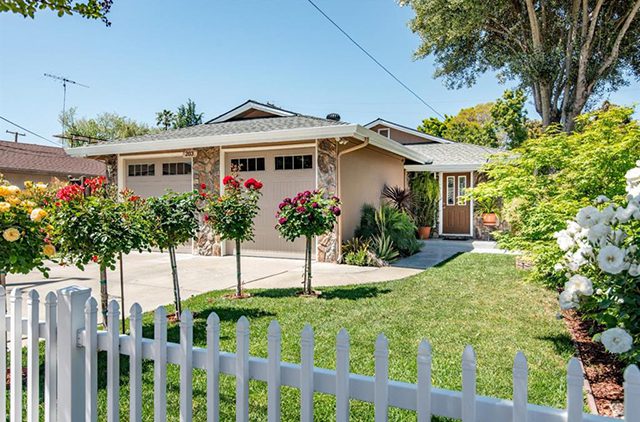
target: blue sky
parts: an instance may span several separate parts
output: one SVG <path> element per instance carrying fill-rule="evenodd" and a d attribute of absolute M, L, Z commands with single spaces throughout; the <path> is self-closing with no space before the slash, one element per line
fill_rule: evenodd
<path fill-rule="evenodd" d="M 0 100 L 0 115 L 48 138 L 61 130 L 56 118 L 62 107 L 62 85 L 42 75 L 50 72 L 89 85 L 89 89 L 71 86 L 68 90 L 67 105 L 77 107 L 79 116 L 93 116 L 102 112 L 115 112 L 154 125 L 156 112 L 164 108 L 174 109 L 191 97 L 206 117 L 213 117 L 251 98 L 303 113 L 322 116 L 337 111 L 345 121 L 364 124 L 379 116 L 414 128 L 423 118 L 435 115 L 375 65 L 304 0 L 183 1 L 115 0 L 110 19 L 113 24 L 108 29 L 101 22 L 72 17 L 59 18 L 50 12 L 39 12 L 34 20 L 7 13 L 0 14 Z M 398 6 L 393 0 L 346 1 L 342 0 L 315 0 L 321 8 L 375 56 L 442 114 L 455 114 L 460 108 L 496 99 L 508 85 L 499 85 L 494 75 L 485 75 L 473 88 L 447 91 L 442 80 L 433 79 L 434 66 L 431 59 L 414 61 L 412 55 L 420 40 L 406 27 L 413 11 Z M 612 101 L 631 105 L 640 92 L 640 85 L 635 83 L 610 96 Z M 14 130 L 10 125 L 0 120 L 0 139 L 10 139 L 5 129 Z M 45 143 L 29 134 L 23 141 Z M 530 117 L 538 117 L 529 104 Z"/>

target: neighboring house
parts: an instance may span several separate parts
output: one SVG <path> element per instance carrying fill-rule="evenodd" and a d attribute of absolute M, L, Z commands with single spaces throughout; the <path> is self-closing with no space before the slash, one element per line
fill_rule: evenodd
<path fill-rule="evenodd" d="M 274 227 L 276 223 L 274 215 L 281 200 L 306 190 L 321 189 L 338 195 L 342 200 L 342 213 L 335 231 L 318 239 L 315 254 L 317 261 L 336 262 L 341 242 L 351 238 L 360 219 L 361 207 L 365 204 L 379 205 L 384 184 L 402 186 L 406 184 L 405 165 L 424 165 L 430 162 L 421 153 L 360 125 L 341 122 L 338 115 L 332 114 L 324 118 L 308 116 L 251 100 L 201 125 L 130 138 L 66 149 L 72 156 L 98 158 L 107 164 L 108 177 L 121 188 L 127 187 L 144 196 L 159 195 L 169 188 L 179 192 L 197 188 L 204 183 L 210 191 L 219 193 L 222 179 L 234 163 L 240 165 L 242 178 L 254 177 L 264 182 L 263 195 L 260 202 L 261 210 L 255 221 L 255 241 L 243 244 L 243 253 L 253 255 L 302 257 L 305 241 L 287 242 L 280 238 Z M 222 242 L 212 234 L 207 226 L 203 225 L 193 251 L 203 255 L 233 254 L 233 242 Z"/>
<path fill-rule="evenodd" d="M 48 183 L 53 179 L 67 180 L 69 176 L 73 177 L 106 175 L 106 167 L 104 163 L 91 159 L 72 157 L 67 154 L 63 148 L 24 143 L 18 143 L 10 141 L 0 141 L 0 172 L 9 183 L 22 187 L 25 181 L 40 181 Z"/>
<path fill-rule="evenodd" d="M 438 235 L 446 237 L 458 237 L 487 238 L 491 228 L 484 226 L 480 217 L 474 214 L 474 200 L 467 201 L 462 198 L 468 188 L 473 188 L 478 182 L 480 174 L 478 171 L 487 161 L 490 155 L 499 152 L 498 149 L 476 145 L 456 142 L 426 134 L 382 119 L 378 119 L 364 126 L 404 145 L 428 158 L 432 162 L 423 164 L 414 164 L 408 163 L 404 168 L 410 172 L 431 172 L 438 179 L 440 186 L 440 200 L 437 227 Z"/>

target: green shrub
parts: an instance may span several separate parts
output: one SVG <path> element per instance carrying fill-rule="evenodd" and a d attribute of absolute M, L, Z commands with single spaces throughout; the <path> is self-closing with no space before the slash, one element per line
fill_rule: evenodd
<path fill-rule="evenodd" d="M 428 172 L 416 172 L 411 175 L 409 181 L 410 187 L 412 194 L 412 211 L 415 223 L 421 227 L 434 227 L 437 215 L 440 191 L 438 181 L 434 178 L 432 173 Z"/>
<path fill-rule="evenodd" d="M 394 245 L 390 237 L 386 234 L 380 234 L 373 237 L 373 246 L 376 256 L 380 259 L 386 262 L 391 262 L 396 261 L 399 255 L 398 251 L 394 247 Z"/>

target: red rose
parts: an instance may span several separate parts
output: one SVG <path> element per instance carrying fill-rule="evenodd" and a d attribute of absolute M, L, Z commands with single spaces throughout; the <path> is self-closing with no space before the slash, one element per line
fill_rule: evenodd
<path fill-rule="evenodd" d="M 207 189 L 206 188 L 206 184 L 205 183 L 201 183 L 200 185 L 200 189 L 203 190 Z"/>
<path fill-rule="evenodd" d="M 209 221 L 210 218 L 209 215 L 205 214 L 203 217 L 203 219 L 205 222 Z"/>
<path fill-rule="evenodd" d="M 228 175 L 224 177 L 223 181 L 223 185 L 226 185 L 233 181 L 235 181 L 234 177 L 230 175 Z"/>
<path fill-rule="evenodd" d="M 258 190 L 262 188 L 263 186 L 263 184 L 259 181 L 253 178 L 251 178 L 247 180 L 244 185 L 247 189 L 254 189 Z"/>
<path fill-rule="evenodd" d="M 98 256 L 94 255 L 91 258 L 91 260 L 95 263 L 99 262 L 98 261 Z"/>
<path fill-rule="evenodd" d="M 129 199 L 129 201 L 134 202 L 140 200 L 140 196 L 136 195 L 132 195 Z"/>

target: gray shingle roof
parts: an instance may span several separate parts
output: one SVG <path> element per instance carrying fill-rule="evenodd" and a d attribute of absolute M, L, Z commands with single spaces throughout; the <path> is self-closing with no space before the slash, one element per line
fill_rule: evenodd
<path fill-rule="evenodd" d="M 432 144 L 404 145 L 407 147 L 433 160 L 432 165 L 481 165 L 487 162 L 489 156 L 501 151 L 499 149 L 471 144 L 461 143 L 440 144 L 434 143 Z"/>
<path fill-rule="evenodd" d="M 202 124 L 185 128 L 162 131 L 157 133 L 134 137 L 127 138 L 116 141 L 105 141 L 100 143 L 127 143 L 160 140 L 180 139 L 209 136 L 238 134 L 245 133 L 256 133 L 290 129 L 320 127 L 348 124 L 346 122 L 329 120 L 310 116 L 296 115 L 297 116 L 256 118 L 251 119 L 217 123 Z"/>

